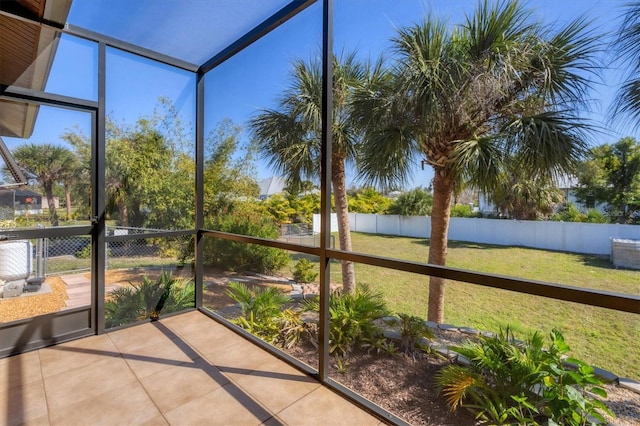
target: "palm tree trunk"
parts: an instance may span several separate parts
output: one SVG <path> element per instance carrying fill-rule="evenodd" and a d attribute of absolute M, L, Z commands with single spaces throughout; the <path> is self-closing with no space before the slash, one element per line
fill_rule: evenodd
<path fill-rule="evenodd" d="M 65 184 L 64 189 L 65 189 L 65 193 L 66 211 L 67 220 L 71 220 L 71 203 L 70 186 Z"/>
<path fill-rule="evenodd" d="M 45 183 L 44 185 L 45 193 L 47 198 L 49 211 L 49 216 L 50 222 L 52 226 L 59 226 L 59 222 L 54 200 L 52 183 Z"/>
<path fill-rule="evenodd" d="M 344 159 L 338 157 L 334 157 L 332 163 L 332 182 L 336 213 L 338 224 L 338 228 L 340 249 L 344 251 L 352 251 L 350 231 L 346 185 L 346 176 Z M 355 293 L 356 286 L 355 281 L 355 272 L 353 262 L 347 261 L 342 261 L 342 274 L 343 292 L 352 294 Z"/>
<path fill-rule="evenodd" d="M 430 245 L 428 261 L 430 264 L 441 265 L 445 265 L 447 252 L 448 232 L 452 196 L 454 187 L 454 182 L 445 169 L 435 168 L 435 174 L 433 182 L 433 205 L 431 219 L 431 228 Z M 433 322 L 440 323 L 444 322 L 445 279 L 437 277 L 430 277 L 428 305 L 428 320 Z"/>

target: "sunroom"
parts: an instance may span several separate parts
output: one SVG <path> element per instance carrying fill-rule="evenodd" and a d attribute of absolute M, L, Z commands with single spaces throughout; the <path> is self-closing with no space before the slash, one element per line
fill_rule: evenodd
<path fill-rule="evenodd" d="M 427 186 L 438 180 L 436 158 L 406 154 L 413 172 L 403 186 L 390 187 L 384 179 L 359 180 L 362 158 L 346 160 L 337 128 L 349 109 L 341 109 L 343 82 L 357 74 L 371 82 L 379 69 L 390 69 L 403 30 L 438 12 L 460 24 L 479 2 L 461 2 L 457 7 L 427 2 L 302 0 L 131 1 L 117 0 L 20 0 L 0 2 L 0 137 L 3 203 L 0 207 L 0 375 L 0 424 L 474 424 L 463 409 L 451 414 L 432 377 L 417 380 L 430 396 L 386 381 L 396 374 L 371 359 L 410 359 L 414 370 L 425 375 L 461 358 L 447 347 L 511 329 L 519 339 L 536 330 L 545 337 L 558 328 L 574 351 L 568 354 L 598 367 L 600 377 L 637 388 L 640 357 L 635 344 L 640 337 L 640 271 L 614 269 L 600 248 L 612 238 L 640 239 L 640 226 L 586 227 L 554 222 L 498 221 L 504 235 L 518 235 L 519 243 L 495 234 L 489 243 L 466 238 L 492 219 L 453 218 L 449 232 L 448 262 L 431 256 L 433 225 L 426 216 L 347 214 L 352 235 L 346 244 L 340 210 L 353 197 L 346 186 L 378 184 L 387 191 Z M 341 343 L 336 332 L 350 332 L 352 324 L 338 323 L 333 300 L 349 294 L 367 299 L 373 334 Z M 267 146 L 286 131 L 312 155 L 307 163 L 283 164 L 281 146 Z M 410 321 L 421 323 L 430 337 L 405 355 L 402 343 Z M 427 306 L 439 280 L 448 283 L 444 311 L 427 321 Z M 313 126 L 285 115 L 312 98 Z M 260 201 L 260 179 L 282 179 L 283 191 Z M 261 299 L 278 307 L 277 321 L 258 319 Z M 571 238 L 587 248 L 593 241 L 584 235 L 599 237 L 597 251 L 552 245 Z M 567 10 L 561 19 L 568 21 L 579 14 Z M 385 400 L 406 400 L 404 405 L 385 405 Z M 340 168 L 347 180 L 335 179 Z"/>

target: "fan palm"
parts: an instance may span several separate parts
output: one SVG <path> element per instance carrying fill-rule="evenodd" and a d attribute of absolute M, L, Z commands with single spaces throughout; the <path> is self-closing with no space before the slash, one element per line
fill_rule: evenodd
<path fill-rule="evenodd" d="M 625 11 L 622 25 L 617 34 L 615 48 L 620 58 L 630 66 L 630 71 L 626 81 L 619 90 L 613 110 L 614 117 L 620 115 L 620 117 L 628 116 L 640 127 L 640 49 L 637 48 L 640 46 L 640 1 L 631 1 L 625 5 Z"/>
<path fill-rule="evenodd" d="M 555 32 L 532 20 L 531 14 L 516 0 L 491 5 L 485 0 L 462 26 L 452 27 L 432 16 L 411 27 L 400 29 L 393 42 L 399 60 L 391 78 L 357 91 L 354 109 L 368 130 L 367 143 L 362 145 L 360 173 L 362 178 L 379 186 L 391 186 L 404 182 L 417 157 L 421 156 L 434 169 L 429 264 L 445 265 L 447 250 L 447 237 L 452 197 L 456 189 L 470 183 L 478 189 L 491 193 L 507 169 L 525 172 L 528 179 L 546 179 L 572 168 L 583 154 L 585 147 L 583 134 L 588 125 L 577 117 L 576 107 L 586 105 L 584 95 L 590 86 L 590 74 L 595 71 L 596 39 L 590 35 L 583 19 L 574 20 Z M 430 277 L 428 319 L 437 322 L 444 321 L 444 279 Z"/>
<path fill-rule="evenodd" d="M 296 187 L 305 179 L 312 179 L 320 175 L 321 131 L 322 70 L 320 61 L 314 60 L 307 62 L 298 59 L 294 64 L 290 85 L 279 100 L 277 109 L 262 110 L 249 124 L 256 138 L 259 150 L 276 172 L 286 177 L 289 186 Z M 353 52 L 341 60 L 333 57 L 333 105 L 331 169 L 330 173 L 337 216 L 340 250 L 351 251 L 352 247 L 349 226 L 346 179 L 347 163 L 355 161 L 362 140 L 363 132 L 354 120 L 349 107 L 354 86 L 376 78 L 383 72 L 380 63 L 373 67 L 357 61 Z M 355 289 L 355 276 L 353 262 L 342 261 L 342 279 L 344 292 L 353 293 Z"/>

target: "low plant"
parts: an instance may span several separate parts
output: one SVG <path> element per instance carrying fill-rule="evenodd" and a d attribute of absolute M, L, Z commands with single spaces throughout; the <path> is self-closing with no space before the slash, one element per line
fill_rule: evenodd
<path fill-rule="evenodd" d="M 419 355 L 423 352 L 431 352 L 429 347 L 422 342 L 422 339 L 433 339 L 433 333 L 422 318 L 404 313 L 398 313 L 397 316 L 387 322 L 387 324 L 396 330 L 401 333 L 400 342 L 400 350 L 406 354 L 411 356 L 415 356 Z"/>
<path fill-rule="evenodd" d="M 293 276 L 294 280 L 299 283 L 309 283 L 315 281 L 319 274 L 315 270 L 315 266 L 309 260 L 305 258 L 300 258 L 296 263 L 294 267 Z"/>
<path fill-rule="evenodd" d="M 550 425 L 578 425 L 606 423 L 602 413 L 612 414 L 605 405 L 593 395 L 606 397 L 606 391 L 600 386 L 602 382 L 593 374 L 593 368 L 576 359 L 568 358 L 563 361 L 563 357 L 569 350 L 561 333 L 554 329 L 550 334 L 550 344 L 548 348 L 544 348 L 544 339 L 536 332 L 523 341 L 516 340 L 509 328 L 492 337 L 482 337 L 480 341 L 451 348 L 471 361 L 468 366 L 450 365 L 441 370 L 436 379 L 440 390 L 453 411 L 461 406 L 475 413 L 478 419 L 493 424 L 537 424 L 546 422 Z"/>
<path fill-rule="evenodd" d="M 290 302 L 290 298 L 275 287 L 271 287 L 251 289 L 244 283 L 234 282 L 230 282 L 227 293 L 231 298 L 239 304 L 242 312 L 241 316 L 231 321 L 246 330 L 270 343 L 275 343 L 280 335 L 281 321 L 285 305 Z"/>
<path fill-rule="evenodd" d="M 195 300 L 195 290 L 192 280 L 172 277 L 170 272 L 163 271 L 157 281 L 152 281 L 148 276 L 144 276 L 141 283 L 132 283 L 126 287 L 121 287 L 113 291 L 105 304 L 105 315 L 106 327 L 110 328 L 146 319 L 157 320 L 162 313 L 174 312 L 194 306 Z"/>
<path fill-rule="evenodd" d="M 388 348 L 381 328 L 375 321 L 388 315 L 388 310 L 381 294 L 372 292 L 367 286 L 358 286 L 354 294 L 344 293 L 335 293 L 330 296 L 329 307 L 330 320 L 329 329 L 329 353 L 341 356 L 346 355 L 352 348 L 357 347 L 372 350 L 382 351 Z M 317 312 L 319 308 L 319 302 L 318 297 L 304 302 L 304 310 Z"/>

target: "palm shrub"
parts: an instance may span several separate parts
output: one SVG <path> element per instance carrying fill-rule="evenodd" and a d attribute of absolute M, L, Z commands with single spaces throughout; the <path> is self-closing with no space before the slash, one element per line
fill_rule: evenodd
<path fill-rule="evenodd" d="M 434 335 L 423 319 L 419 317 L 403 313 L 398 313 L 398 315 L 386 323 L 401 333 L 400 342 L 400 350 L 408 355 L 415 356 L 423 352 L 429 352 L 430 350 L 427 346 L 422 343 L 422 339 L 433 339 Z"/>
<path fill-rule="evenodd" d="M 152 281 L 148 276 L 144 276 L 141 283 L 129 283 L 130 287 L 121 287 L 113 291 L 110 298 L 105 303 L 105 326 L 110 328 L 146 319 L 156 320 L 164 313 L 174 312 L 194 306 L 195 289 L 192 281 L 185 278 L 173 278 L 170 272 L 163 271 L 157 281 Z"/>
<path fill-rule="evenodd" d="M 605 405 L 592 395 L 607 397 L 601 382 L 593 373 L 593 368 L 576 359 L 567 358 L 565 363 L 562 357 L 570 350 L 561 333 L 554 329 L 550 334 L 550 346 L 544 349 L 544 339 L 536 331 L 524 341 L 517 341 L 509 328 L 493 337 L 484 337 L 477 343 L 469 343 L 452 349 L 470 360 L 469 366 L 450 365 L 442 369 L 437 376 L 439 391 L 443 393 L 452 410 L 462 406 L 475 413 L 478 419 L 493 424 L 537 424 L 544 420 L 550 425 L 578 425 L 606 423 L 602 412 L 612 415 Z"/>
<path fill-rule="evenodd" d="M 330 322 L 329 337 L 330 345 L 329 352 L 340 357 L 344 356 L 355 347 L 370 349 L 391 350 L 386 344 L 382 328 L 375 322 L 389 314 L 386 304 L 381 294 L 372 292 L 367 286 L 362 285 L 357 287 L 355 293 L 335 293 L 331 295 L 329 305 Z M 319 312 L 319 299 L 315 298 L 305 301 L 304 309 L 308 311 Z"/>
<path fill-rule="evenodd" d="M 274 344 L 281 343 L 286 346 L 300 337 L 293 334 L 295 326 L 302 327 L 301 322 L 297 320 L 296 313 L 290 310 L 285 310 L 285 306 L 290 302 L 290 298 L 275 287 L 251 289 L 245 283 L 231 282 L 226 293 L 241 306 L 241 316 L 232 320 L 235 324 L 270 343 Z"/>

